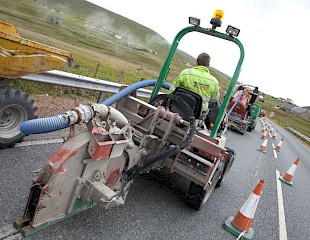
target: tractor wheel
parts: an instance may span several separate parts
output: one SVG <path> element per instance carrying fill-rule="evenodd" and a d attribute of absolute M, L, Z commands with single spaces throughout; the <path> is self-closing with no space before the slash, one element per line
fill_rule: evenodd
<path fill-rule="evenodd" d="M 219 179 L 219 172 L 216 172 L 214 176 L 211 185 L 206 189 L 208 190 L 204 190 L 204 187 L 199 185 L 192 181 L 191 181 L 188 192 L 186 197 L 188 205 L 191 207 L 197 210 L 200 210 L 205 203 L 206 203 L 208 199 L 211 195 Z"/>
<path fill-rule="evenodd" d="M 25 121 L 30 119 L 37 118 L 35 113 L 37 108 L 34 105 L 34 101 L 29 96 L 29 95 L 18 89 L 13 88 L 8 86 L 1 86 L 0 91 L 0 149 L 8 148 L 12 147 L 17 143 L 22 141 L 24 136 L 20 130 L 20 124 Z"/>
<path fill-rule="evenodd" d="M 224 170 L 222 176 L 219 180 L 216 185 L 216 187 L 220 187 L 222 182 L 226 179 L 232 165 L 234 161 L 235 157 L 235 152 L 234 150 L 227 147 L 226 147 L 228 154 L 227 160 L 227 164 L 225 165 Z"/>

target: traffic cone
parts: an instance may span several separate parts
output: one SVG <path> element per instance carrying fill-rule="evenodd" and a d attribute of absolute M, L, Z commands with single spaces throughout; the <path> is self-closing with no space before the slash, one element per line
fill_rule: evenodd
<path fill-rule="evenodd" d="M 271 125 L 270 133 L 274 132 L 273 131 L 273 127 Z"/>
<path fill-rule="evenodd" d="M 274 140 L 275 140 L 278 132 L 278 130 L 276 130 L 273 135 L 272 138 Z"/>
<path fill-rule="evenodd" d="M 266 153 L 266 148 L 268 140 L 269 139 L 264 139 L 263 143 L 262 144 L 257 150 L 262 152 L 265 153 Z"/>
<path fill-rule="evenodd" d="M 261 126 L 264 127 L 265 123 L 263 119 L 261 119 Z"/>
<path fill-rule="evenodd" d="M 262 135 L 261 139 L 268 139 L 267 132 L 268 131 L 264 131 L 263 135 Z"/>
<path fill-rule="evenodd" d="M 292 180 L 294 175 L 297 168 L 297 166 L 299 162 L 299 158 L 297 158 L 292 165 L 284 175 L 283 177 L 281 176 L 280 175 L 279 180 L 287 184 L 288 185 L 292 186 L 293 184 Z"/>
<path fill-rule="evenodd" d="M 247 200 L 236 215 L 235 217 L 232 216 L 227 219 L 223 225 L 223 228 L 232 234 L 237 237 L 242 236 L 242 239 L 252 239 L 254 234 L 254 230 L 251 227 L 251 226 L 260 197 L 262 193 L 262 190 L 264 186 L 264 180 L 260 180 L 259 182 Z"/>
<path fill-rule="evenodd" d="M 280 152 L 281 147 L 284 139 L 282 138 L 278 144 L 275 149 L 276 151 Z"/>

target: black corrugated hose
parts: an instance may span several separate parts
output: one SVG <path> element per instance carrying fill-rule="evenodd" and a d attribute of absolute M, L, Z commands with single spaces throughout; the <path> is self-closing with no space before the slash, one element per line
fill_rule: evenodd
<path fill-rule="evenodd" d="M 143 170 L 147 167 L 156 163 L 161 160 L 169 157 L 175 155 L 190 144 L 196 132 L 196 128 L 195 119 L 193 111 L 187 103 L 180 97 L 173 94 L 161 94 L 163 95 L 158 95 L 153 98 L 150 102 L 151 105 L 158 101 L 163 100 L 167 100 L 172 99 L 176 104 L 185 109 L 186 113 L 188 114 L 189 118 L 190 127 L 189 132 L 184 140 L 178 145 L 170 145 L 166 147 L 159 153 L 155 155 L 150 155 L 142 159 L 139 163 L 135 165 L 130 169 L 123 175 L 123 181 L 128 182 L 134 178 Z"/>

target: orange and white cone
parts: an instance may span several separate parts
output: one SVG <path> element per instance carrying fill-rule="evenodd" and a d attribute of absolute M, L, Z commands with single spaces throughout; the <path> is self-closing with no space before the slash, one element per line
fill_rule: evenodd
<path fill-rule="evenodd" d="M 280 152 L 281 147 L 284 139 L 282 138 L 278 144 L 275 149 L 276 151 Z"/>
<path fill-rule="evenodd" d="M 262 144 L 257 150 L 262 152 L 265 153 L 266 153 L 266 148 L 268 140 L 269 139 L 264 139 L 263 143 Z"/>
<path fill-rule="evenodd" d="M 283 177 L 281 176 L 280 175 L 279 180 L 287 184 L 288 185 L 292 186 L 293 184 L 292 180 L 294 175 L 297 168 L 297 166 L 299 162 L 299 158 L 297 158 L 292 165 L 284 175 Z"/>
<path fill-rule="evenodd" d="M 262 135 L 261 139 L 268 139 L 268 137 L 267 133 L 268 135 L 267 131 L 264 131 L 263 135 Z"/>
<path fill-rule="evenodd" d="M 236 215 L 235 217 L 232 216 L 227 219 L 223 225 L 223 228 L 235 236 L 238 237 L 242 236 L 242 239 L 252 239 L 254 234 L 254 230 L 251 227 L 251 226 L 260 197 L 262 193 L 262 190 L 264 186 L 264 180 L 260 180 L 259 182 L 247 200 Z"/>
<path fill-rule="evenodd" d="M 273 135 L 272 138 L 274 140 L 275 140 L 278 132 L 278 130 L 276 130 Z"/>

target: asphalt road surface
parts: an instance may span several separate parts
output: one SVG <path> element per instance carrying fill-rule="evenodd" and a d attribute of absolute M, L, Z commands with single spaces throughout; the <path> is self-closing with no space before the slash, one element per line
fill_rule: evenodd
<path fill-rule="evenodd" d="M 177 175 L 164 173 L 154 173 L 138 176 L 131 188 L 124 206 L 105 210 L 96 206 L 32 235 L 25 239 L 54 239 L 142 239 L 206 239 L 219 240 L 236 238 L 225 230 L 222 225 L 228 217 L 235 216 L 247 199 L 260 179 L 264 179 L 265 183 L 262 195 L 259 201 L 251 227 L 254 229 L 254 239 L 310 239 L 310 152 L 290 135 L 286 131 L 276 127 L 279 131 L 276 140 L 268 140 L 267 153 L 262 153 L 256 150 L 262 143 L 261 125 L 259 123 L 253 132 L 246 132 L 243 136 L 229 130 L 227 146 L 236 150 L 237 154 L 235 161 L 228 176 L 221 186 L 215 190 L 204 207 L 199 211 L 194 210 L 185 205 L 184 196 L 190 183 Z M 35 172 L 61 144 L 61 136 L 67 136 L 64 129 L 61 133 L 54 133 L 28 136 L 22 144 L 14 148 L 0 151 L 0 167 L 1 171 L 0 180 L 0 227 L 10 224 L 21 215 L 27 200 L 31 181 L 35 176 Z M 277 180 L 277 174 L 282 176 L 290 167 L 298 156 L 300 161 L 293 179 L 293 186 L 289 186 Z M 273 151 L 272 142 L 275 147 L 283 136 L 284 140 L 280 152 Z M 48 138 L 52 142 L 45 142 Z"/>

